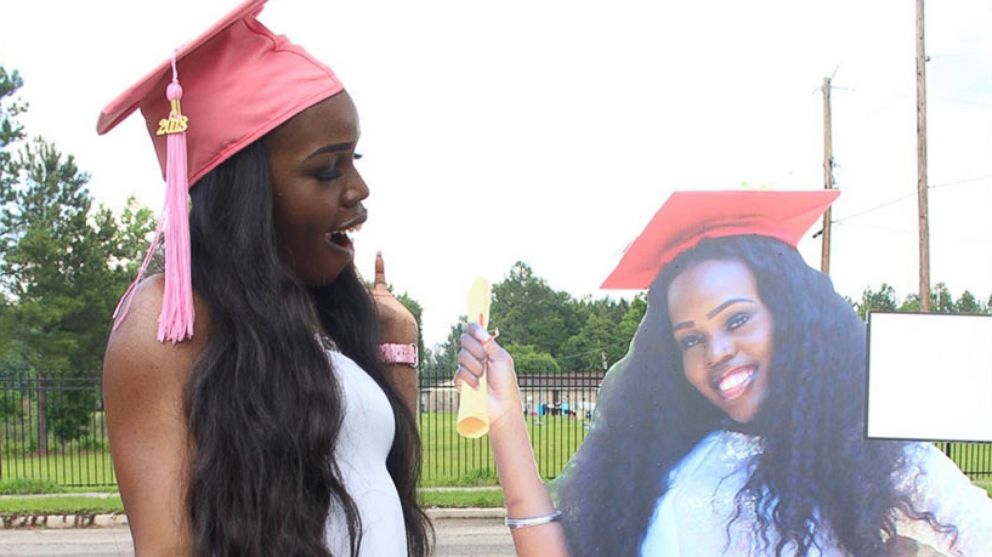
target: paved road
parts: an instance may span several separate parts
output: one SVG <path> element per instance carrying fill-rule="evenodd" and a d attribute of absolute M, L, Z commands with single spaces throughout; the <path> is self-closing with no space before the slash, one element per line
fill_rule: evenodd
<path fill-rule="evenodd" d="M 133 555 L 133 547 L 128 529 L 124 527 L 73 529 L 22 529 L 0 530 L 0 557 L 112 557 Z M 436 519 L 437 545 L 433 554 L 437 557 L 515 557 L 511 538 L 501 519 L 459 519 Z"/>

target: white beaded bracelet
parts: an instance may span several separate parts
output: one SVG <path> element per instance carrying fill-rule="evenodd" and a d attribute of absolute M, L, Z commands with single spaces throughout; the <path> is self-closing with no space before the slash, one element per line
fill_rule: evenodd
<path fill-rule="evenodd" d="M 510 529 L 516 529 L 532 527 L 560 521 L 562 515 L 560 510 L 556 510 L 547 514 L 534 517 L 524 518 L 515 518 L 505 517 L 505 525 Z"/>

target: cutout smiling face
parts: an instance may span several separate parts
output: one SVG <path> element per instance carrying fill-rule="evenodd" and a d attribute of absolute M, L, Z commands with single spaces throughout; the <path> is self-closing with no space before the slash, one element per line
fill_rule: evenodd
<path fill-rule="evenodd" d="M 700 393 L 732 419 L 744 423 L 754 419 L 766 395 L 773 345 L 773 317 L 758 295 L 756 280 L 746 265 L 736 260 L 709 260 L 692 265 L 673 280 L 667 294 L 670 319 L 676 343 L 681 351 L 684 373 L 687 379 Z"/>

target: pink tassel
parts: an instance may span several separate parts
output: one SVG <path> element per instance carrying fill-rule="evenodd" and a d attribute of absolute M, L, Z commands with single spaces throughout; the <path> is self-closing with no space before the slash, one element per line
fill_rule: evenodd
<path fill-rule="evenodd" d="M 152 241 L 140 267 L 137 276 L 120 300 L 114 313 L 114 330 L 118 328 L 128 313 L 135 289 L 142 279 L 152 258 L 164 239 L 166 255 L 163 298 L 157 338 L 161 342 L 168 340 L 175 343 L 192 337 L 195 314 L 192 295 L 190 241 L 188 215 L 188 171 L 186 137 L 189 119 L 181 114 L 180 101 L 183 91 L 178 81 L 175 56 L 172 58 L 173 79 L 167 87 L 166 95 L 171 107 L 169 117 L 160 121 L 158 135 L 167 135 L 166 188 L 165 205 Z"/>
<path fill-rule="evenodd" d="M 183 92 L 178 80 L 173 59 L 173 79 L 167 88 L 167 97 L 172 107 L 168 123 L 167 136 L 166 197 L 163 228 L 166 254 L 164 294 L 159 322 L 158 341 L 179 342 L 192 337 L 195 315 L 192 292 L 190 258 L 190 243 L 188 213 L 188 173 L 186 139 L 187 118 L 181 114 L 180 101 Z"/>

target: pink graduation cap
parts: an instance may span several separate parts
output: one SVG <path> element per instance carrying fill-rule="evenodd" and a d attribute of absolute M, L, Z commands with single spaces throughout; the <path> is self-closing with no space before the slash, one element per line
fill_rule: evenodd
<path fill-rule="evenodd" d="M 601 289 L 647 289 L 663 268 L 680 254 L 698 245 L 702 238 L 717 238 L 738 235 L 760 235 L 778 239 L 795 248 L 805 233 L 823 214 L 841 192 L 835 190 L 801 191 L 710 191 L 676 192 L 670 196 L 627 250 L 616 267 L 602 284 Z"/>
<path fill-rule="evenodd" d="M 99 115 L 97 133 L 106 133 L 139 108 L 144 117 L 167 184 L 166 203 L 153 240 L 135 281 L 123 296 L 114 315 L 116 328 L 126 315 L 133 289 L 142 279 L 149 261 L 164 238 L 166 251 L 164 300 L 159 322 L 158 340 L 182 341 L 192 336 L 194 317 L 190 271 L 190 252 L 187 208 L 189 187 L 225 160 L 303 110 L 339 92 L 344 88 L 331 69 L 282 36 L 274 34 L 256 19 L 267 0 L 247 0 L 194 40 L 106 106 Z"/>

